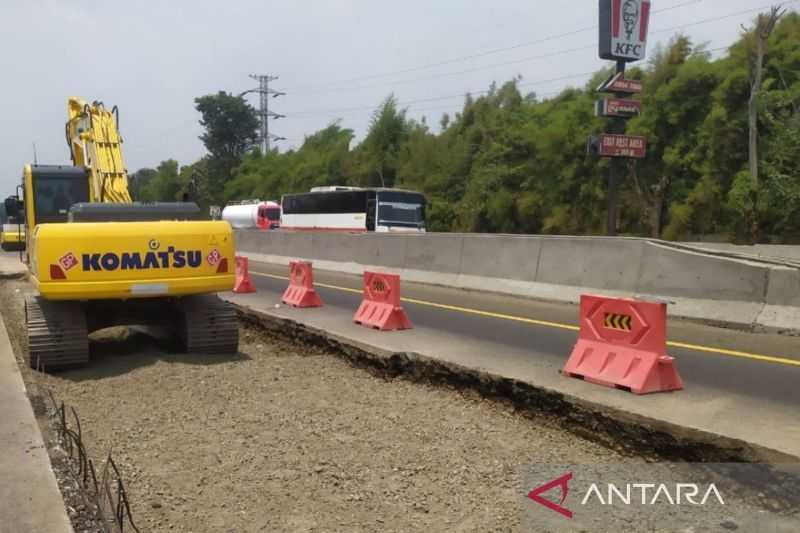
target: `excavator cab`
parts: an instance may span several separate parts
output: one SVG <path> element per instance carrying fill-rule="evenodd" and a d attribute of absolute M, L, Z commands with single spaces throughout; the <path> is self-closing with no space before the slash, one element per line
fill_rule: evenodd
<path fill-rule="evenodd" d="M 25 191 L 30 190 L 30 194 L 24 195 L 24 206 L 28 218 L 26 222 L 29 228 L 42 223 L 52 223 L 67 222 L 70 208 L 73 204 L 89 201 L 89 192 L 87 172 L 85 168 L 65 166 L 47 165 L 31 165 L 29 174 L 26 178 Z"/>

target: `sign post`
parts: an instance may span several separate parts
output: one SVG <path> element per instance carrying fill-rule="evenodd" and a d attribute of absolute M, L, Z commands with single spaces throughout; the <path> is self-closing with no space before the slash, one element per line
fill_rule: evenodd
<path fill-rule="evenodd" d="M 608 186 L 607 234 L 610 236 L 616 236 L 617 230 L 618 208 L 618 200 L 617 185 L 624 175 L 625 169 L 624 161 L 617 157 L 613 157 L 610 162 L 610 168 Z M 615 117 L 612 122 L 611 131 L 615 134 L 625 134 L 625 119 L 621 117 Z M 617 60 L 616 73 L 621 76 L 624 75 L 626 64 L 624 60 Z M 602 141 L 601 143 L 601 154 L 602 152 Z"/>
<path fill-rule="evenodd" d="M 627 98 L 642 91 L 642 85 L 640 81 L 624 79 L 626 63 L 645 59 L 650 10 L 650 0 L 599 0 L 599 58 L 617 62 L 615 73 L 596 90 L 600 92 L 613 94 L 616 98 L 600 100 L 596 105 L 596 115 L 613 118 L 610 134 L 603 134 L 597 139 L 591 139 L 589 145 L 600 157 L 611 157 L 608 187 L 608 204 L 607 235 L 616 236 L 617 216 L 617 184 L 625 172 L 625 158 L 643 158 L 646 151 L 646 138 L 625 135 L 625 120 L 641 113 L 641 103 Z"/>

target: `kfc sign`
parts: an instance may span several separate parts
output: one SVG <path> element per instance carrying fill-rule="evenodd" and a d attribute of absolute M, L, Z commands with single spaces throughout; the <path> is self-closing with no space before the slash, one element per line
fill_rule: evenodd
<path fill-rule="evenodd" d="M 600 29 L 599 36 L 599 55 L 601 59 L 620 60 L 628 62 L 644 59 L 646 54 L 646 46 L 651 0 L 599 0 Z"/>

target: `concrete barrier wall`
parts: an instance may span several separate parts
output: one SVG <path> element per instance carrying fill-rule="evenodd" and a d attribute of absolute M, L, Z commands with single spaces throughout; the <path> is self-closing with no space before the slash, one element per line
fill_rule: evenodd
<path fill-rule="evenodd" d="M 459 274 L 475 276 L 490 277 L 524 281 L 535 281 L 538 269 L 542 244 L 539 239 L 532 239 L 522 236 L 473 234 L 462 235 L 462 243 Z"/>
<path fill-rule="evenodd" d="M 660 294 L 687 297 L 699 297 L 715 300 L 752 301 L 757 302 L 764 301 L 767 289 L 769 267 L 759 264 L 676 249 L 653 243 L 646 243 L 637 290 L 650 294 Z"/>
<path fill-rule="evenodd" d="M 791 307 L 793 313 L 800 314 L 800 268 L 716 255 L 674 247 L 661 241 L 633 238 L 575 237 L 468 234 L 423 234 L 413 235 L 310 233 L 275 231 L 237 230 L 237 248 L 241 253 L 290 259 L 295 258 L 315 260 L 344 271 L 359 272 L 362 266 L 380 268 L 400 273 L 409 280 L 555 299 L 571 299 L 588 290 L 626 295 L 653 296 L 680 299 L 679 308 L 703 310 L 687 311 L 686 316 L 706 314 L 709 319 L 725 310 L 724 302 L 736 302 L 749 305 L 744 311 L 734 311 L 751 321 L 768 306 Z"/>
<path fill-rule="evenodd" d="M 639 268 L 644 241 L 623 239 L 603 238 L 546 238 L 542 239 L 542 247 L 537 275 L 535 281 L 552 284 L 615 290 L 636 291 Z"/>
<path fill-rule="evenodd" d="M 752 255 L 767 258 L 789 259 L 795 261 L 800 261 L 800 245 L 773 245 L 767 244 L 745 245 L 738 245 L 726 243 L 691 242 L 686 244 L 699 248 L 742 254 Z"/>

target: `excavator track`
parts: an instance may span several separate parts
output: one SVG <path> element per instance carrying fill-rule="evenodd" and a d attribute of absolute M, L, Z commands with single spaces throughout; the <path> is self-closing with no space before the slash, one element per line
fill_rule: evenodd
<path fill-rule="evenodd" d="M 182 350 L 191 353 L 222 354 L 236 353 L 238 349 L 238 321 L 234 309 L 228 304 L 215 295 L 198 295 L 181 298 L 178 303 L 179 310 L 182 316 L 178 332 Z"/>
<path fill-rule="evenodd" d="M 25 305 L 29 360 L 31 368 L 46 371 L 86 365 L 89 360 L 88 336 L 85 311 L 79 302 L 58 302 L 45 300 L 38 296 L 30 296 L 26 298 Z"/>

